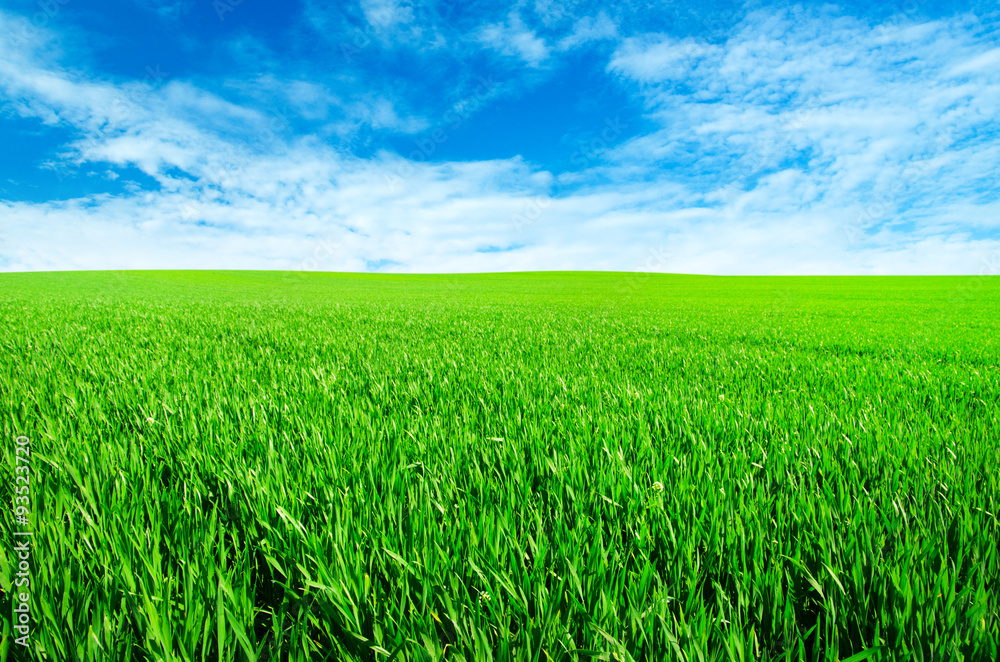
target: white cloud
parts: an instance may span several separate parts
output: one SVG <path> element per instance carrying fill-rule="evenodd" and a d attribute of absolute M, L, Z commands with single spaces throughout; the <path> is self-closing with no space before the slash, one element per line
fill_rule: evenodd
<path fill-rule="evenodd" d="M 297 80 L 287 83 L 287 98 L 299 115 L 308 120 L 324 120 L 329 117 L 332 107 L 339 105 L 339 99 L 322 85 L 307 81 Z"/>
<path fill-rule="evenodd" d="M 549 57 L 549 49 L 544 40 L 538 37 L 534 31 L 526 27 L 523 21 L 515 11 L 511 13 L 506 22 L 487 25 L 479 30 L 478 38 L 481 43 L 505 55 L 519 58 L 529 65 L 537 67 Z"/>
<path fill-rule="evenodd" d="M 679 174 L 704 181 L 709 175 L 732 190 L 728 199 L 742 211 L 807 212 L 828 219 L 847 216 L 840 222 L 866 236 L 885 223 L 916 222 L 916 237 L 923 226 L 911 209 L 929 205 L 943 218 L 954 205 L 979 204 L 997 197 L 998 189 L 990 173 L 1000 170 L 996 108 L 1000 107 L 1000 81 L 994 70 L 981 64 L 994 57 L 986 42 L 969 31 L 963 17 L 917 26 L 869 26 L 860 20 L 814 15 L 785 15 L 760 12 L 749 16 L 724 45 L 652 35 L 625 40 L 608 68 L 639 88 L 651 119 L 664 127 L 623 144 L 613 156 L 622 164 L 674 164 Z M 956 222 L 938 231 L 962 232 L 963 223 Z M 955 70 L 964 73 L 965 80 L 955 79 Z M 905 241 L 905 235 L 891 235 L 895 241 Z"/>
<path fill-rule="evenodd" d="M 959 63 L 952 67 L 948 72 L 951 76 L 959 76 L 971 74 L 977 74 L 987 72 L 996 75 L 1000 68 L 1000 48 L 996 48 Z"/>
<path fill-rule="evenodd" d="M 379 98 L 368 104 L 356 104 L 354 115 L 377 129 L 390 129 L 397 132 L 410 134 L 425 130 L 429 126 L 427 121 L 421 118 L 411 117 L 402 118 L 397 113 L 392 102 L 384 98 Z"/>
<path fill-rule="evenodd" d="M 66 146 L 65 160 L 114 177 L 115 167 L 136 166 L 158 181 L 160 188 L 42 203 L 0 201 L 0 270 L 123 268 L 302 268 L 434 272 L 524 269 L 636 269 L 704 273 L 976 273 L 1000 252 L 1000 208 L 991 174 L 1000 171 L 1000 149 L 994 137 L 999 92 L 994 68 L 981 65 L 991 49 L 964 30 L 960 19 L 914 27 L 870 27 L 852 20 L 751 15 L 725 46 L 647 35 L 624 41 L 608 68 L 641 96 L 656 131 L 628 140 L 583 171 L 556 177 L 518 158 L 433 164 L 413 163 L 384 152 L 363 160 L 316 138 L 275 131 L 267 114 L 226 100 L 185 81 L 123 85 L 70 73 L 41 33 L 16 49 L 0 45 L 0 93 L 10 112 L 68 128 L 81 136 Z M 377 95 L 345 101 L 311 80 L 272 81 L 284 99 L 319 118 L 338 109 L 372 126 L 412 132 L 422 125 Z M 507 45 L 523 27 L 512 21 L 499 30 Z M 0 12 L 0 34 L 18 29 L 17 19 Z M 548 50 L 538 50 L 529 58 L 512 45 L 514 55 L 539 64 Z M 566 191 L 550 199 L 546 193 L 562 183 Z"/>
<path fill-rule="evenodd" d="M 577 20 L 574 24 L 572 32 L 558 42 L 558 49 L 563 50 L 569 50 L 591 42 L 613 39 L 618 37 L 618 26 L 602 11 L 595 17 L 584 17 Z"/>
<path fill-rule="evenodd" d="M 360 0 L 356 2 L 329 3 L 324 0 L 306 0 L 303 4 L 303 15 L 307 23 L 315 29 L 321 39 L 328 40 L 348 62 L 374 44 L 386 48 L 405 47 L 421 50 L 432 50 L 444 47 L 446 42 L 439 22 L 435 5 L 431 0 Z"/>
<path fill-rule="evenodd" d="M 410 23 L 414 19 L 413 7 L 408 3 L 397 0 L 361 0 L 361 7 L 366 19 L 372 27 L 383 29 L 394 27 L 399 24 Z"/>
<path fill-rule="evenodd" d="M 609 66 L 611 70 L 643 83 L 665 82 L 676 79 L 685 79 L 692 76 L 703 60 L 710 59 L 718 60 L 723 56 L 724 48 L 700 42 L 693 38 L 678 40 L 662 34 L 651 34 L 626 39 L 613 57 Z"/>

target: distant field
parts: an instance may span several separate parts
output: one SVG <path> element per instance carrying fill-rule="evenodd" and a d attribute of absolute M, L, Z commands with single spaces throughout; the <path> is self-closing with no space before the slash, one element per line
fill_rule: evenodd
<path fill-rule="evenodd" d="M 1000 278 L 751 278 L 599 273 L 409 276 L 248 272 L 0 273 L 0 412 L 3 437 L 2 611 L 13 613 L 14 530 L 31 529 L 32 655 L 50 660 L 699 660 L 1000 660 Z M 17 436 L 31 441 L 30 524 L 13 521 Z M 12 623 L 4 618 L 0 659 L 15 659 Z"/>

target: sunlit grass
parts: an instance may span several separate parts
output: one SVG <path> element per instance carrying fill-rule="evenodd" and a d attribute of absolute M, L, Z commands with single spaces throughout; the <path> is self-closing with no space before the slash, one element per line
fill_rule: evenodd
<path fill-rule="evenodd" d="M 35 655 L 54 660 L 435 660 L 439 659 L 842 660 L 868 651 L 876 659 L 997 660 L 1000 637 L 999 485 L 1000 279 L 966 278 L 723 278 L 621 274 L 522 274 L 463 276 L 379 276 L 229 272 L 0 274 L 0 399 L 6 475 L 0 490 L 11 503 L 15 435 L 30 437 L 37 472 L 33 489 Z M 11 545 L 4 543 L 1 609 L 10 611 Z M 3 660 L 12 654 L 11 625 L 4 619 Z M 10 513 L 3 517 L 3 540 L 11 540 Z"/>

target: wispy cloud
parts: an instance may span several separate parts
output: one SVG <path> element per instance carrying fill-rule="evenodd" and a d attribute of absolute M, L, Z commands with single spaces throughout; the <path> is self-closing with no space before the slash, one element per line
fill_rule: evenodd
<path fill-rule="evenodd" d="M 532 66 L 540 66 L 549 56 L 550 49 L 543 39 L 539 38 L 535 32 L 526 26 L 517 11 L 513 11 L 505 22 L 486 25 L 480 31 L 478 37 L 481 43 L 505 55 L 517 57 Z"/>
<path fill-rule="evenodd" d="M 971 16 L 923 24 L 871 26 L 857 19 L 796 10 L 752 13 L 724 45 L 652 34 L 625 40 L 608 66 L 643 95 L 650 119 L 663 127 L 624 144 L 614 155 L 620 165 L 666 166 L 695 185 L 713 175 L 716 187 L 711 199 L 723 200 L 743 214 L 752 210 L 786 213 L 815 210 L 846 225 L 869 206 L 882 207 L 878 220 L 865 229 L 871 235 L 878 226 L 914 223 L 913 240 L 929 229 L 918 217 L 932 207 L 942 219 L 950 205 L 990 204 L 1000 191 L 992 174 L 1000 166 L 998 146 L 1000 79 L 995 69 L 979 65 L 995 52 L 970 29 Z M 996 229 L 997 221 L 985 213 L 951 228 L 956 232 L 984 222 Z"/>
<path fill-rule="evenodd" d="M 0 201 L 0 269 L 172 267 L 293 268 L 435 272 L 522 269 L 639 269 L 707 273 L 968 273 L 1000 249 L 998 114 L 1000 86 L 995 45 L 970 14 L 932 21 L 879 23 L 823 9 L 752 11 L 722 38 L 622 32 L 622 24 L 599 12 L 580 18 L 553 5 L 534 9 L 534 23 L 519 9 L 477 25 L 475 43 L 528 69 L 556 68 L 561 53 L 590 44 L 610 44 L 614 51 L 603 64 L 607 82 L 644 108 L 646 130 L 616 136 L 567 171 L 511 153 L 503 158 L 408 158 L 411 147 L 393 149 L 385 142 L 359 153 L 352 135 L 377 130 L 412 145 L 414 138 L 432 140 L 442 112 L 462 105 L 462 96 L 419 105 L 403 90 L 366 88 L 360 68 L 339 77 L 265 73 L 228 79 L 214 86 L 170 75 L 129 82 L 70 66 L 53 32 L 24 30 L 25 18 L 0 11 L 0 113 L 68 131 L 59 163 L 127 181 L 137 169 L 150 181 L 128 181 L 120 194 L 97 193 L 48 202 Z M 364 2 L 357 9 L 377 31 L 425 29 L 426 6 L 396 2 Z M 609 126 L 600 118 L 590 130 L 597 137 Z M 469 40 L 458 40 L 453 49 L 468 56 Z M 492 86 L 483 98 L 500 98 Z"/>
<path fill-rule="evenodd" d="M 361 0 L 361 7 L 365 17 L 371 26 L 382 29 L 394 27 L 398 25 L 412 22 L 414 18 L 413 6 L 408 2 L 397 0 Z"/>
<path fill-rule="evenodd" d="M 586 16 L 579 19 L 574 23 L 572 30 L 569 34 L 558 41 L 558 49 L 563 50 L 570 50 L 591 42 L 608 40 L 617 38 L 619 34 L 618 27 L 614 22 L 605 12 L 601 11 L 594 17 Z"/>

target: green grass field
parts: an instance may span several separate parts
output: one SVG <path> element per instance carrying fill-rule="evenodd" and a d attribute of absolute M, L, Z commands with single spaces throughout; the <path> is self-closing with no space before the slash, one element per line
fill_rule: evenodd
<path fill-rule="evenodd" d="M 1000 278 L 736 278 L 600 273 L 410 276 L 244 272 L 0 274 L 0 412 L 3 437 L 2 611 L 12 614 L 16 529 L 32 530 L 30 651 L 49 660 L 692 660 L 996 660 L 1000 655 Z M 13 520 L 17 436 L 30 439 L 30 514 L 24 527 Z M 21 659 L 11 621 L 5 618 L 0 658 Z"/>

